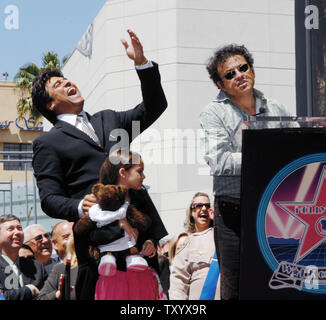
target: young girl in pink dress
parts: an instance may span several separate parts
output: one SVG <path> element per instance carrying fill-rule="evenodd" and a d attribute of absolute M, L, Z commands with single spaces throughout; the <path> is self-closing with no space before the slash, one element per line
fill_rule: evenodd
<path fill-rule="evenodd" d="M 129 190 L 127 200 L 131 206 L 137 204 L 137 209 L 150 217 L 151 221 L 150 227 L 145 232 L 139 232 L 131 227 L 125 219 L 123 223 L 128 226 L 125 229 L 130 236 L 133 235 L 137 240 L 136 245 L 140 253 L 148 262 L 149 268 L 145 270 L 133 271 L 127 269 L 119 270 L 119 265 L 114 276 L 107 276 L 99 274 L 95 292 L 95 300 L 146 300 L 165 299 L 166 297 L 162 289 L 157 272 L 158 266 L 156 251 L 157 242 L 166 235 L 166 230 L 146 190 L 142 184 L 145 178 L 144 171 L 144 164 L 140 156 L 136 153 L 131 152 L 124 154 L 121 152 L 115 152 L 109 156 L 103 164 L 100 171 L 100 183 L 107 185 L 119 184 L 124 186 Z"/>

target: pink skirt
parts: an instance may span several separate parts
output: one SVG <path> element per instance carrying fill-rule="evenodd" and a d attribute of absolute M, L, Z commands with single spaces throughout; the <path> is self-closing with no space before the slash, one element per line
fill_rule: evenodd
<path fill-rule="evenodd" d="M 100 276 L 97 282 L 95 294 L 95 300 L 152 300 L 161 299 L 160 285 L 156 272 L 149 268 L 146 270 L 141 272 L 129 271 L 124 272 L 117 270 L 116 274 L 110 277 Z"/>

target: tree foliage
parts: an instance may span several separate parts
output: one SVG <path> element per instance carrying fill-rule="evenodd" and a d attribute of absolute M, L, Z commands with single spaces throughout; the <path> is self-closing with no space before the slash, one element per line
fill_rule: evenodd
<path fill-rule="evenodd" d="M 41 120 L 42 116 L 33 106 L 32 101 L 32 83 L 34 78 L 40 75 L 43 69 L 54 68 L 61 68 L 60 60 L 57 53 L 48 51 L 42 55 L 42 66 L 40 67 L 33 63 L 28 63 L 19 68 L 19 70 L 13 79 L 17 82 L 15 89 L 16 93 L 18 89 L 20 97 L 17 103 L 17 112 L 19 121 L 23 116 L 33 117 L 36 123 L 37 123 Z"/>

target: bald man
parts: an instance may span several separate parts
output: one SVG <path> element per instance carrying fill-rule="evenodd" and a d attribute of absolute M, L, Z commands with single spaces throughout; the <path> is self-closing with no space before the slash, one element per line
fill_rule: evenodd
<path fill-rule="evenodd" d="M 68 240 L 72 232 L 73 223 L 68 221 L 62 221 L 57 224 L 53 227 L 52 234 L 52 243 L 53 247 L 57 254 L 59 259 L 58 261 L 62 262 L 66 255 L 66 249 Z"/>
<path fill-rule="evenodd" d="M 51 237 L 49 233 L 45 231 L 42 225 L 36 224 L 32 224 L 34 225 L 30 225 L 24 229 L 25 242 L 24 243 L 28 245 L 33 251 L 35 260 L 41 262 L 49 275 L 53 267 L 57 262 L 55 259 L 51 258 L 52 252 L 52 246 Z"/>

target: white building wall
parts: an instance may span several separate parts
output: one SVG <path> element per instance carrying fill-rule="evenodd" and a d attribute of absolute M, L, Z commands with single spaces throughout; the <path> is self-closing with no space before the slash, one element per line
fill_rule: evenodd
<path fill-rule="evenodd" d="M 126 57 L 120 38 L 124 37 L 128 40 L 127 28 L 134 30 L 143 44 L 146 57 L 159 63 L 163 86 L 169 105 L 167 110 L 157 122 L 132 143 L 132 149 L 142 154 L 145 164 L 146 183 L 151 186 L 150 193 L 171 236 L 182 231 L 186 207 L 195 192 L 203 191 L 212 196 L 212 177 L 207 175 L 208 169 L 199 154 L 198 132 L 199 126 L 198 118 L 202 108 L 217 95 L 217 89 L 208 77 L 204 64 L 216 47 L 233 42 L 245 45 L 252 53 L 255 59 L 256 87 L 267 95 L 284 103 L 293 114 L 295 114 L 295 48 L 294 25 L 294 0 L 112 0 L 108 0 L 94 20 L 94 31 L 93 54 L 91 59 L 85 57 L 76 50 L 63 68 L 64 75 L 78 84 L 86 100 L 85 110 L 92 114 L 105 108 L 124 110 L 134 106 L 141 101 L 141 93 L 138 79 L 132 61 Z M 187 134 L 187 138 L 174 139 L 171 129 L 178 129 L 181 135 Z M 186 156 L 190 148 L 192 152 Z"/>

